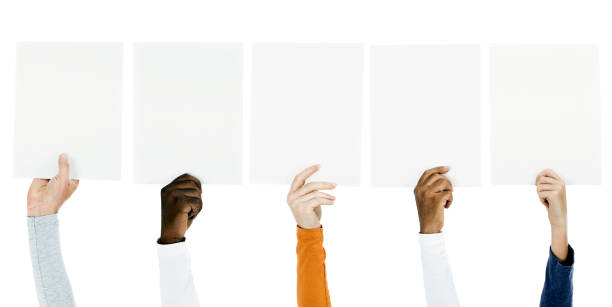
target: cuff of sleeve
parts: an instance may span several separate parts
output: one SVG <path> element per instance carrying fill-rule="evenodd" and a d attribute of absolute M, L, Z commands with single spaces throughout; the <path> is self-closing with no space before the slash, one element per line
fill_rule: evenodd
<path fill-rule="evenodd" d="M 163 243 L 161 240 L 161 238 L 158 238 L 157 243 L 160 245 L 169 245 L 179 243 L 185 242 L 186 241 L 186 237 L 183 237 L 179 242 L 171 243 Z"/>
<path fill-rule="evenodd" d="M 298 226 L 297 227 L 297 235 L 298 241 L 306 242 L 306 241 L 310 242 L 311 241 L 323 241 L 323 227 L 312 229 L 304 229 Z"/>
<path fill-rule="evenodd" d="M 444 233 L 440 232 L 441 233 L 430 234 L 426 234 L 418 233 L 419 243 L 420 241 L 421 246 L 432 246 L 437 245 L 441 243 L 443 244 L 444 242 Z"/>
<path fill-rule="evenodd" d="M 182 256 L 186 254 L 188 254 L 187 246 L 185 241 L 184 241 L 172 244 L 158 244 L 157 246 L 158 254 L 160 259 L 171 258 Z"/>
<path fill-rule="evenodd" d="M 58 215 L 56 214 L 50 214 L 52 215 L 48 215 L 37 217 L 27 217 L 28 225 L 33 226 L 41 227 L 42 226 L 50 226 L 57 225 L 59 224 Z"/>
<path fill-rule="evenodd" d="M 554 259 L 554 262 L 558 265 L 565 267 L 571 268 L 573 266 L 574 262 L 574 251 L 572 247 L 568 243 L 568 253 L 566 258 L 564 261 L 560 261 L 553 253 L 551 248 L 549 248 L 549 255 L 550 259 Z"/>

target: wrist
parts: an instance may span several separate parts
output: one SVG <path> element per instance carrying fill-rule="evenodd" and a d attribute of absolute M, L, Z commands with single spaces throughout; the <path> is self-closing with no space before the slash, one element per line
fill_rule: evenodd
<path fill-rule="evenodd" d="M 53 215 L 58 213 L 58 210 L 27 210 L 27 216 L 30 217 L 40 217 L 49 215 Z"/>
<path fill-rule="evenodd" d="M 174 234 L 169 234 L 162 232 L 159 239 L 160 243 L 165 244 L 171 244 L 180 242 L 184 241 L 185 238 L 184 235 Z"/>
<path fill-rule="evenodd" d="M 567 258 L 569 245 L 568 242 L 567 229 L 567 225 L 551 225 L 551 250 L 554 255 L 559 261 L 563 262 Z"/>
<path fill-rule="evenodd" d="M 434 234 L 441 233 L 441 229 L 433 228 L 429 228 L 425 227 L 424 229 L 422 226 L 419 233 L 424 234 Z"/>
<path fill-rule="evenodd" d="M 299 223 L 296 225 L 300 228 L 305 229 L 317 229 L 322 227 L 322 226 L 319 222 L 318 224 L 304 225 Z"/>
<path fill-rule="evenodd" d="M 442 226 L 437 223 L 420 223 L 420 233 L 423 234 L 433 234 L 440 233 L 442 228 Z"/>

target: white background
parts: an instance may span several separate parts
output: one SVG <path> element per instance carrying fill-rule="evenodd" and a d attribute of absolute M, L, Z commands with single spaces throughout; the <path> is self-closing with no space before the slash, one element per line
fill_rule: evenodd
<path fill-rule="evenodd" d="M 30 180 L 11 180 L 14 105 L 15 41 L 59 40 L 78 41 L 226 41 L 411 43 L 598 43 L 601 49 L 602 119 L 612 116 L 609 104 L 612 65 L 609 8 L 603 6 L 604 1 L 431 1 L 410 4 L 405 1 L 223 1 L 216 4 L 185 1 L 168 6 L 159 1 L 106 1 L 2 2 L 0 8 L 0 185 L 3 198 L 0 232 L 4 235 L 0 249 L 0 306 L 36 306 L 30 263 L 25 218 L 25 199 Z M 121 182 L 83 181 L 77 192 L 61 211 L 62 249 L 79 306 L 158 306 L 157 262 L 154 243 L 159 231 L 159 185 L 129 185 L 132 180 L 131 104 L 123 103 L 123 178 Z M 287 186 L 212 186 L 205 188 L 205 211 L 188 233 L 197 286 L 203 306 L 291 306 L 295 304 L 295 246 L 294 223 L 284 201 Z M 488 129 L 482 129 L 482 188 L 456 188 L 455 202 L 446 219 L 447 244 L 462 306 L 537 306 L 543 281 L 549 236 L 546 213 L 537 200 L 534 186 L 498 187 L 490 186 Z M 338 188 L 336 206 L 324 210 L 329 285 L 334 306 L 425 306 L 416 236 L 418 222 L 411 189 L 370 189 L 369 154 L 362 155 L 362 188 Z M 609 218 L 612 213 L 610 202 L 610 124 L 603 119 L 603 187 L 569 187 L 570 241 L 576 250 L 575 306 L 610 306 L 608 276 L 612 275 Z M 483 128 L 488 124 L 488 105 L 483 101 Z M 243 180 L 248 183 L 248 160 L 244 157 Z M 128 103 L 132 94 L 126 91 L 123 96 Z M 370 148 L 366 137 L 361 148 Z M 362 128 L 367 137 L 370 131 L 367 125 Z M 250 141 L 246 134 L 242 146 Z M 248 115 L 248 100 L 243 114 Z"/>

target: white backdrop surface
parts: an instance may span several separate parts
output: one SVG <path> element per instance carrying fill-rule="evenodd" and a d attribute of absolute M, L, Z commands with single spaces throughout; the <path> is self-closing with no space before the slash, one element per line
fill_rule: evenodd
<path fill-rule="evenodd" d="M 362 1 L 310 1 L 307 5 L 297 1 L 225 1 L 216 3 L 189 1 L 177 3 L 142 1 L 107 1 L 96 3 L 77 1 L 25 1 L 0 3 L 0 185 L 3 198 L 1 232 L 5 235 L 0 252 L 0 306 L 36 306 L 25 219 L 25 197 L 30 181 L 11 179 L 15 88 L 15 42 L 24 40 L 91 41 L 236 41 L 413 43 L 599 43 L 602 92 L 602 118 L 610 118 L 611 48 L 609 9 L 604 1 L 440 1 L 436 2 Z M 159 232 L 159 185 L 133 185 L 132 136 L 124 129 L 122 140 L 122 178 L 121 182 L 84 181 L 60 213 L 63 250 L 77 301 L 82 306 L 159 306 L 155 241 Z M 284 201 L 288 186 L 205 186 L 205 211 L 188 233 L 197 286 L 203 306 L 295 306 L 295 225 Z M 535 195 L 534 186 L 490 186 L 489 129 L 481 130 L 482 188 L 456 188 L 454 206 L 448 211 L 445 226 L 448 248 L 461 303 L 465 306 L 537 306 L 543 281 L 549 236 L 546 214 Z M 361 173 L 362 188 L 338 187 L 336 206 L 324 210 L 329 285 L 334 306 L 425 306 L 416 236 L 418 222 L 411 189 L 370 189 L 370 154 L 363 150 Z M 612 274 L 609 264 L 612 207 L 609 200 L 612 169 L 609 162 L 612 126 L 602 119 L 603 139 L 602 186 L 569 188 L 570 242 L 576 248 L 575 306 L 611 306 L 606 277 Z M 121 119 L 125 127 L 132 125 L 132 110 L 124 106 Z M 482 127 L 487 127 L 490 120 L 487 104 L 483 105 Z M 244 156 L 243 182 L 248 184 L 250 164 Z M 370 126 L 364 123 L 363 135 L 370 136 Z M 250 138 L 245 134 L 242 145 L 248 148 Z M 369 148 L 369 137 L 365 137 L 361 148 Z"/>

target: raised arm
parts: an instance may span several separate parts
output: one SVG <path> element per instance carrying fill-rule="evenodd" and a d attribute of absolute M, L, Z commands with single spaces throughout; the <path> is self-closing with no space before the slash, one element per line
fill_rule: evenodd
<path fill-rule="evenodd" d="M 307 179 L 320 169 L 317 164 L 304 170 L 295 177 L 287 197 L 287 201 L 297 223 L 297 237 L 298 241 L 296 250 L 297 254 L 297 301 L 298 307 L 330 307 L 331 303 L 326 279 L 325 258 L 326 254 L 323 245 L 323 230 L 320 221 L 322 213 L 321 205 L 334 205 L 335 196 L 319 191 L 334 189 L 336 184 L 328 182 L 314 182 L 306 183 Z"/>
<path fill-rule="evenodd" d="M 541 297 L 540 307 L 567 307 L 572 306 L 573 290 L 573 274 L 574 252 L 572 248 L 568 243 L 567 224 L 567 207 L 565 187 L 565 182 L 553 171 L 548 169 L 543 171 L 537 176 L 536 181 L 537 192 L 541 203 L 547 208 L 548 216 L 551 228 L 551 245 L 549 251 L 549 258 L 547 262 L 545 282 Z"/>
<path fill-rule="evenodd" d="M 69 163 L 65 154 L 59 156 L 59 172 L 53 179 L 34 179 L 29 190 L 27 200 L 27 206 L 29 241 L 33 271 L 38 300 L 41 307 L 66 307 L 75 306 L 72 290 L 64 264 L 60 244 L 58 211 L 63 204 L 77 188 L 79 180 L 70 180 L 69 171 Z"/>
<path fill-rule="evenodd" d="M 191 268 L 191 259 L 186 244 L 185 233 L 202 209 L 202 189 L 200 181 L 191 175 L 185 174 L 177 178 L 161 190 L 161 234 L 158 240 L 158 251 L 160 274 L 161 301 L 163 307 L 191 307 L 200 306 L 195 288 Z"/>
<path fill-rule="evenodd" d="M 459 306 L 459 302 L 454 285 L 452 273 L 448 262 L 442 230 L 444 222 L 444 210 L 451 206 L 453 199 L 453 190 L 451 182 L 443 175 L 451 169 L 448 167 L 437 167 L 424 172 L 414 190 L 420 224 L 419 240 L 420 244 L 424 283 L 427 303 L 429 307 L 450 307 Z"/>

